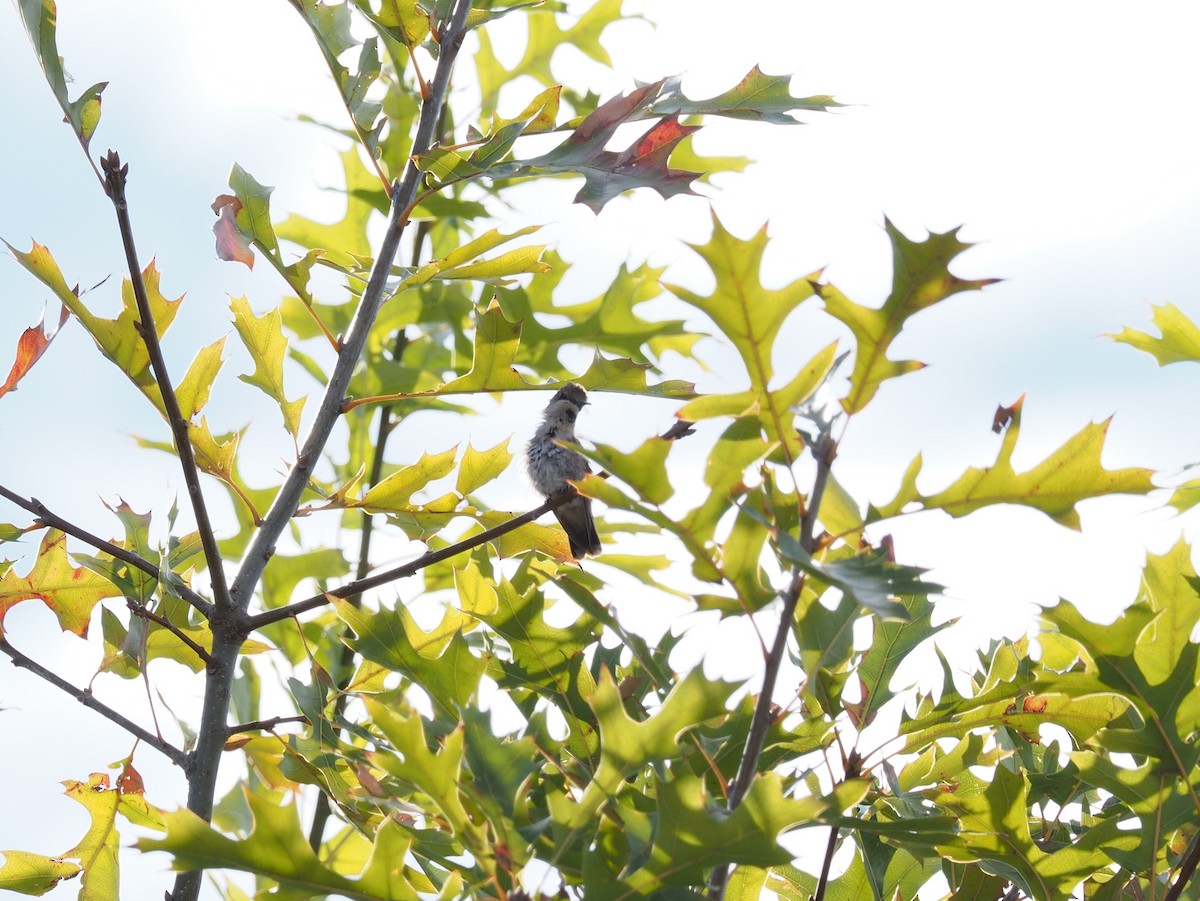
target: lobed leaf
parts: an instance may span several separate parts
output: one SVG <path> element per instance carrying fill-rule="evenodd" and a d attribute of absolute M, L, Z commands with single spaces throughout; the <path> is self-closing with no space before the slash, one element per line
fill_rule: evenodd
<path fill-rule="evenodd" d="M 957 228 L 944 233 L 931 233 L 925 241 L 915 242 L 908 239 L 889 220 L 885 220 L 885 227 L 893 249 L 893 287 L 882 307 L 877 309 L 867 308 L 852 301 L 831 284 L 814 284 L 813 288 L 825 302 L 826 310 L 849 327 L 857 342 L 857 346 L 849 393 L 841 401 L 847 413 L 857 413 L 871 401 L 883 381 L 923 368 L 923 364 L 913 360 L 895 361 L 887 356 L 888 349 L 911 316 L 955 294 L 970 290 L 976 290 L 999 281 L 995 279 L 966 280 L 951 274 L 948 267 L 955 258 L 972 245 L 957 240 Z"/>
<path fill-rule="evenodd" d="M 871 523 L 917 509 L 940 509 L 955 517 L 964 516 L 981 508 L 998 504 L 1016 504 L 1036 508 L 1067 528 L 1079 529 L 1080 525 L 1076 504 L 1086 499 L 1114 494 L 1144 494 L 1155 488 L 1150 479 L 1153 471 L 1143 468 L 1106 470 L 1099 461 L 1110 421 L 1089 424 L 1043 461 L 1026 472 L 1017 473 L 1012 466 L 1012 457 L 1019 439 L 1022 399 L 1010 408 L 1002 408 L 1011 418 L 995 463 L 984 469 L 971 467 L 943 491 L 925 495 L 915 485 L 923 463 L 919 454 L 909 466 L 897 495 L 885 505 L 869 507 L 866 522 Z"/>
<path fill-rule="evenodd" d="M 185 808 L 166 814 L 164 838 L 140 838 L 134 846 L 143 851 L 165 851 L 171 854 L 174 869 L 236 869 L 277 881 L 291 899 L 314 898 L 334 894 L 359 901 L 415 901 L 419 896 L 403 872 L 401 864 L 410 844 L 404 829 L 392 820 L 385 821 L 373 838 L 371 859 L 357 879 L 351 879 L 325 866 L 307 844 L 295 805 L 278 806 L 264 794 L 242 789 L 254 824 L 248 836 L 231 839 Z"/>
<path fill-rule="evenodd" d="M 286 399 L 283 382 L 283 364 L 289 343 L 281 331 L 281 313 L 277 308 L 257 317 L 254 314 L 246 297 L 231 299 L 234 325 L 255 366 L 254 373 L 240 375 L 238 379 L 260 389 L 280 406 L 286 430 L 298 441 L 300 418 L 306 399 L 302 397 L 290 402 Z"/>
<path fill-rule="evenodd" d="M 61 629 L 83 637 L 87 636 L 92 610 L 101 599 L 121 595 L 121 590 L 109 580 L 82 567 L 72 567 L 68 559 L 65 534 L 58 529 L 47 529 L 39 548 L 33 567 L 26 576 L 19 576 L 10 568 L 0 576 L 0 637 L 3 637 L 3 619 L 8 610 L 22 601 L 33 599 L 42 601 L 57 617 Z"/>
<path fill-rule="evenodd" d="M 1152 307 L 1153 322 L 1160 332 L 1160 337 L 1126 327 L 1119 333 L 1106 335 L 1116 341 L 1129 345 L 1152 355 L 1161 367 L 1178 362 L 1200 362 L 1200 328 L 1177 307 L 1169 303 Z"/>

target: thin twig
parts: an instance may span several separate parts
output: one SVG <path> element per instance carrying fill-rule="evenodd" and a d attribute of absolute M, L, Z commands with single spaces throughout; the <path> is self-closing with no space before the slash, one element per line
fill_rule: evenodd
<path fill-rule="evenodd" d="M 369 279 L 341 348 L 308 436 L 297 462 L 285 480 L 246 553 L 245 560 L 233 583 L 232 599 L 239 612 L 244 612 L 278 539 L 290 521 L 336 423 L 342 412 L 347 389 L 383 300 L 387 281 L 407 220 L 403 213 L 410 205 L 420 183 L 421 173 L 411 159 L 403 180 L 393 195 L 389 222 Z M 449 25 L 445 31 L 429 102 L 423 103 L 412 153 L 417 155 L 428 150 L 449 83 L 450 73 L 462 41 L 471 0 L 456 0 Z"/>
<path fill-rule="evenodd" d="M 804 573 L 797 568 L 783 597 L 783 607 L 775 639 L 766 660 L 762 686 L 755 707 L 738 771 L 729 791 L 726 808 L 731 811 L 741 803 L 757 772 L 758 763 L 772 719 L 772 699 L 798 602 L 805 580 Z M 817 516 L 836 452 L 836 440 L 824 434 L 813 450 L 818 465 L 806 511 L 800 526 L 800 544 L 805 551 L 811 553 Z M 730 865 L 716 866 L 710 876 L 708 888 L 708 901 L 719 901 L 723 898 L 730 871 Z"/>
<path fill-rule="evenodd" d="M 98 537 L 54 513 L 35 497 L 27 499 L 0 485 L 0 496 L 33 514 L 46 526 L 57 529 L 145 573 L 158 581 L 163 583 L 163 574 L 159 567 L 135 553 Z M 211 612 L 211 604 L 179 579 L 174 586 L 180 597 L 207 618 Z"/>
<path fill-rule="evenodd" d="M 826 890 L 839 835 L 839 829 L 835 826 L 831 828 L 816 890 L 812 897 L 812 901 L 822 901 Z"/>
<path fill-rule="evenodd" d="M 213 661 L 208 651 L 185 633 L 177 626 L 165 618 L 151 611 L 145 605 L 127 598 L 127 605 L 133 614 L 153 622 L 168 630 L 202 659 L 206 665 L 211 665 Z"/>
<path fill-rule="evenodd" d="M 1190 883 L 1200 860 L 1200 832 L 1196 832 L 1192 838 L 1181 860 L 1180 868 L 1175 880 L 1164 897 L 1164 901 L 1177 901 Z"/>
<path fill-rule="evenodd" d="M 118 154 L 112 150 L 100 160 L 105 176 L 105 188 L 115 208 L 139 316 L 139 331 L 147 350 L 154 375 L 173 436 L 210 575 L 216 608 L 220 611 L 228 607 L 229 597 L 222 558 L 210 520 L 199 480 L 200 471 L 194 457 L 186 418 L 182 416 L 158 338 L 157 331 L 136 250 L 125 191 L 128 164 L 122 166 Z"/>
<path fill-rule="evenodd" d="M 331 598 L 348 598 L 384 584 L 412 576 L 424 568 L 457 555 L 502 536 L 534 520 L 571 500 L 575 494 L 563 493 L 552 497 L 536 508 L 484 531 L 441 549 L 427 552 L 420 557 L 404 565 L 352 582 L 330 591 L 286 606 L 272 609 L 248 618 L 249 630 L 255 630 L 325 605 Z"/>
<path fill-rule="evenodd" d="M 301 715 L 279 716 L 229 727 L 226 734 L 230 736 L 235 734 L 253 731 L 274 731 L 275 726 L 288 723 L 308 723 L 308 717 Z"/>
<path fill-rule="evenodd" d="M 76 687 L 14 648 L 4 638 L 0 638 L 0 650 L 12 659 L 14 665 L 25 669 L 67 693 L 85 706 L 95 711 L 162 753 L 178 766 L 187 771 L 190 764 L 189 755 L 133 722 L 95 698 L 89 690 Z"/>

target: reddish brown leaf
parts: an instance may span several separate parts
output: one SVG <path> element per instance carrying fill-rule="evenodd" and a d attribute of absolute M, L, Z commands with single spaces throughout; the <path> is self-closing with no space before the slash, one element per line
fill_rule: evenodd
<path fill-rule="evenodd" d="M 17 343 L 16 358 L 6 380 L 0 387 L 0 397 L 16 388 L 18 383 L 42 356 L 69 316 L 69 310 L 62 305 L 58 323 L 53 332 L 47 332 L 44 321 L 44 315 L 37 325 L 27 328 L 22 334 Z"/>
<path fill-rule="evenodd" d="M 122 795 L 136 794 L 140 795 L 144 794 L 144 783 L 140 774 L 133 765 L 131 761 L 127 760 L 117 781 L 117 787 Z"/>
<path fill-rule="evenodd" d="M 220 194 L 210 207 L 218 217 L 213 229 L 216 240 L 216 250 L 218 258 L 225 261 L 234 261 L 243 263 L 252 269 L 254 264 L 254 255 L 251 249 L 251 239 L 238 228 L 235 218 L 242 206 L 241 201 L 232 194 Z"/>
<path fill-rule="evenodd" d="M 657 122 L 628 148 L 617 153 L 604 148 L 621 124 L 644 118 L 650 106 L 660 95 L 664 81 L 642 86 L 628 95 L 610 99 L 584 118 L 575 131 L 563 144 L 541 157 L 519 164 L 532 170 L 577 172 L 585 177 L 585 185 L 574 199 L 599 212 L 607 201 L 627 190 L 639 187 L 652 187 L 665 198 L 681 193 L 690 193 L 690 186 L 699 174 L 683 170 L 673 170 L 668 167 L 669 156 L 679 142 L 699 127 L 680 124 L 676 115 L 669 115 Z"/>

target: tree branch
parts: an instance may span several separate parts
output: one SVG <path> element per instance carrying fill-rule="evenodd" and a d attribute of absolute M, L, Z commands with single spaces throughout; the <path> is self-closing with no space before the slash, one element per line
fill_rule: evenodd
<path fill-rule="evenodd" d="M 25 669 L 68 694 L 85 706 L 97 712 L 148 745 L 158 750 L 187 773 L 190 766 L 189 755 L 136 724 L 96 699 L 88 689 L 78 688 L 36 662 L 10 645 L 5 638 L 0 637 L 0 650 L 10 658 L 15 666 Z"/>
<path fill-rule="evenodd" d="M 182 416 L 162 351 L 136 251 L 125 191 L 128 164 L 122 166 L 118 154 L 111 150 L 100 161 L 105 177 L 105 188 L 115 208 L 139 316 L 139 331 L 147 349 L 156 383 L 159 389 L 183 472 L 210 576 L 216 609 L 221 610 L 228 606 L 229 596 L 222 560 L 199 481 L 199 471 L 193 452 L 186 419 Z"/>
<path fill-rule="evenodd" d="M 762 687 L 755 707 L 742 758 L 727 799 L 727 809 L 732 811 L 741 803 L 753 780 L 771 721 L 772 698 L 798 602 L 805 580 L 804 573 L 797 568 L 784 595 L 779 626 L 771 649 L 766 660 Z M 836 452 L 836 442 L 829 434 L 823 434 L 813 450 L 817 465 L 817 470 L 805 513 L 800 525 L 800 544 L 805 551 L 811 553 L 814 545 L 813 538 L 817 516 Z M 731 869 L 729 865 L 721 865 L 714 868 L 709 880 L 708 897 L 711 901 L 722 901 Z"/>
<path fill-rule="evenodd" d="M 412 576 L 424 568 L 467 551 L 504 535 L 563 505 L 575 497 L 575 493 L 562 493 L 552 497 L 536 508 L 484 531 L 436 551 L 429 551 L 407 564 L 352 582 L 330 591 L 286 606 L 272 609 L 250 617 L 247 622 L 252 631 L 322 606 L 328 603 L 330 598 L 348 598 L 375 587 Z"/>
<path fill-rule="evenodd" d="M 127 606 L 133 614 L 153 622 L 168 630 L 202 659 L 206 665 L 210 665 L 214 662 L 208 651 L 188 636 L 178 627 L 165 618 L 149 610 L 145 605 L 126 598 Z"/>
<path fill-rule="evenodd" d="M 1175 880 L 1164 897 L 1164 901 L 1176 901 L 1181 897 L 1184 890 L 1191 882 L 1194 873 L 1200 860 L 1200 832 L 1196 832 L 1192 838 L 1181 860 L 1180 868 Z"/>
<path fill-rule="evenodd" d="M 158 566 L 135 553 L 98 537 L 52 512 L 36 498 L 25 498 L 0 485 L 0 495 L 14 504 L 35 515 L 46 526 L 57 529 L 82 541 L 94 548 L 120 560 L 162 582 L 162 572 Z M 180 582 L 177 586 L 179 596 L 207 618 L 211 612 L 211 605 L 195 591 Z"/>
<path fill-rule="evenodd" d="M 279 538 L 295 511 L 342 409 L 347 389 L 383 300 L 388 276 L 408 220 L 404 213 L 410 206 L 420 183 L 421 173 L 411 159 L 402 182 L 392 196 L 391 213 L 382 244 L 353 320 L 344 340 L 308 437 L 297 461 L 275 498 L 246 554 L 245 560 L 232 585 L 232 601 L 238 612 L 244 612 Z M 463 38 L 470 0 L 455 0 L 450 22 L 443 34 L 441 50 L 428 102 L 423 103 L 412 153 L 416 156 L 428 150 L 447 90 L 451 71 Z"/>

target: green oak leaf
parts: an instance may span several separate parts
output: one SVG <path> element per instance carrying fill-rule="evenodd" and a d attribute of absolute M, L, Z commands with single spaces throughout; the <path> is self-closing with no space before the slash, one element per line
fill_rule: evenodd
<path fill-rule="evenodd" d="M 695 115 L 705 114 L 778 124 L 796 124 L 799 120 L 788 113 L 799 110 L 821 112 L 842 106 L 831 97 L 822 95 L 801 98 L 793 96 L 790 91 L 791 75 L 765 75 L 756 64 L 737 85 L 721 94 L 705 100 L 693 100 L 684 96 L 680 90 L 681 77 L 669 78 L 661 96 L 651 106 L 652 112 L 664 114 Z"/>
<path fill-rule="evenodd" d="M 19 576 L 10 568 L 0 576 L 0 638 L 4 637 L 3 620 L 8 610 L 22 601 L 34 599 L 42 601 L 56 615 L 61 629 L 86 638 L 92 611 L 100 599 L 122 595 L 121 589 L 110 580 L 83 567 L 75 568 L 70 565 L 66 548 L 66 535 L 58 529 L 47 529 L 39 548 L 34 564 L 27 576 Z"/>
<path fill-rule="evenodd" d="M 333 600 L 337 614 L 354 632 L 355 638 L 347 642 L 357 653 L 396 672 L 402 673 L 424 688 L 444 712 L 453 713 L 459 706 L 465 706 L 476 691 L 488 661 L 472 653 L 462 633 L 473 626 L 473 618 L 455 610 L 448 610 L 439 625 L 429 632 L 422 630 L 403 605 L 376 613 L 364 611 L 341 599 Z"/>
<path fill-rule="evenodd" d="M 922 368 L 924 364 L 912 360 L 894 361 L 887 356 L 888 349 L 911 316 L 957 293 L 978 289 L 998 281 L 994 279 L 965 280 L 951 274 L 948 267 L 955 258 L 972 245 L 958 241 L 956 229 L 943 233 L 931 233 L 925 241 L 915 242 L 903 235 L 889 220 L 885 220 L 885 227 L 893 248 L 893 287 L 882 307 L 877 309 L 860 306 L 830 284 L 814 284 L 814 289 L 825 302 L 826 310 L 849 327 L 858 343 L 849 393 L 841 401 L 847 413 L 857 413 L 871 401 L 883 381 Z"/>
<path fill-rule="evenodd" d="M 373 851 L 365 869 L 355 880 L 325 866 L 308 845 L 295 804 L 280 806 L 266 795 L 242 789 L 254 822 L 249 835 L 235 838 L 223 835 L 186 808 L 165 814 L 166 835 L 161 838 L 140 838 L 134 846 L 143 851 L 165 851 L 171 854 L 174 869 L 235 869 L 277 881 L 292 899 L 319 898 L 336 895 L 359 901 L 417 901 L 419 894 L 406 877 L 401 865 L 410 843 L 405 829 L 393 820 L 386 820 L 374 836 Z"/>
<path fill-rule="evenodd" d="M 678 286 L 666 285 L 677 297 L 707 314 L 738 351 L 749 378 L 749 391 L 696 400 L 678 413 L 685 420 L 720 415 L 745 415 L 757 405 L 757 413 L 768 436 L 781 444 L 789 463 L 797 459 L 803 447 L 793 425 L 795 407 L 820 386 L 834 359 L 834 346 L 827 347 L 780 390 L 773 390 L 775 342 L 786 319 L 802 303 L 814 294 L 810 278 L 801 278 L 780 289 L 766 289 L 761 282 L 761 263 L 768 241 L 765 226 L 749 240 L 740 240 L 727 231 L 713 212 L 713 235 L 706 245 L 690 245 L 711 269 L 717 285 L 708 297 Z"/>

